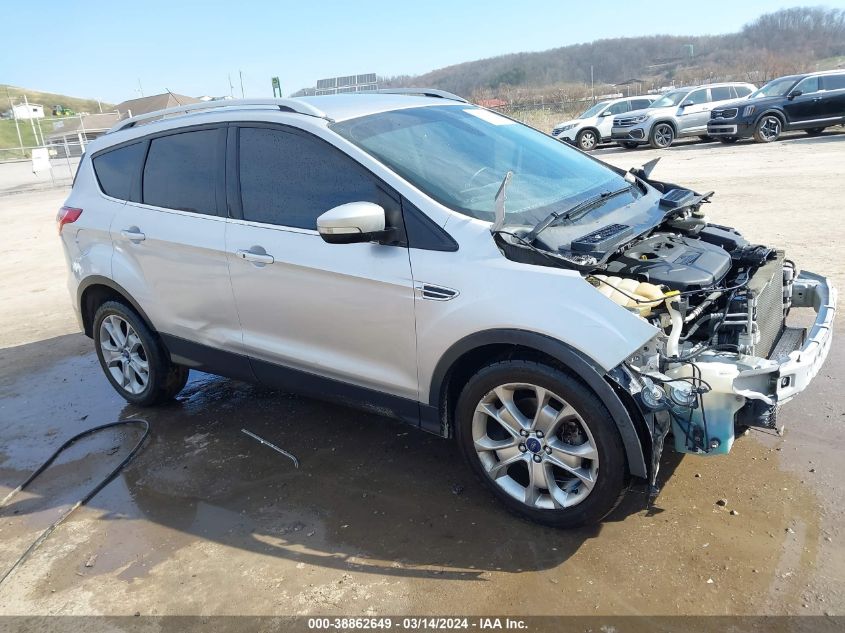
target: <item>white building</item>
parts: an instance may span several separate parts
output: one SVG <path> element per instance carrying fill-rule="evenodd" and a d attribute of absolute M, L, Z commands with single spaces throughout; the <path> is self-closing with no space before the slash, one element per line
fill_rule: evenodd
<path fill-rule="evenodd" d="M 45 117 L 43 105 L 33 104 L 18 104 L 13 106 L 14 118 L 21 120 L 40 119 Z"/>

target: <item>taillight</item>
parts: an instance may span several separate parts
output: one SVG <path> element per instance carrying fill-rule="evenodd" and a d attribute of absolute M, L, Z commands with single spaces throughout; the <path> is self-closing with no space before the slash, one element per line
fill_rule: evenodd
<path fill-rule="evenodd" d="M 80 217 L 83 211 L 82 209 L 65 206 L 62 206 L 57 214 L 58 232 L 61 233 L 63 226 L 74 222 Z"/>

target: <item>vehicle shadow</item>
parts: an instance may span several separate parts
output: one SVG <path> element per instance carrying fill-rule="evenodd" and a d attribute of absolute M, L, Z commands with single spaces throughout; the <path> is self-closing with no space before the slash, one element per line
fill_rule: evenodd
<path fill-rule="evenodd" d="M 100 521 L 136 519 L 180 533 L 182 537 L 156 540 L 157 560 L 198 539 L 309 565 L 394 576 L 482 580 L 484 571 L 518 572 L 553 568 L 572 556 L 584 542 L 599 535 L 602 526 L 566 531 L 540 526 L 508 514 L 462 463 L 456 444 L 382 417 L 196 372 L 176 402 L 153 410 L 125 406 L 102 377 L 94 354 L 75 353 L 59 361 L 32 367 L 3 386 L 4 405 L 0 431 L 0 485 L 12 488 L 69 436 L 85 428 L 117 419 L 143 417 L 151 423 L 151 434 L 142 452 L 89 506 L 101 511 Z M 0 516 L 23 521 L 32 529 L 42 528 L 118 463 L 138 440 L 138 429 L 127 427 L 87 439 L 57 462 L 29 491 L 0 511 Z M 660 512 L 643 491 L 633 490 L 606 521 L 619 522 L 638 512 Z M 46 348 L 79 349 L 79 339 L 37 342 L 11 355 L 36 355 Z M 299 458 L 298 470 L 290 459 L 242 433 L 245 428 Z M 668 452 L 661 468 L 661 480 L 670 477 L 679 457 Z M 0 354 L 0 368 L 5 374 L 10 354 Z M 25 383 L 30 391 L 15 388 Z"/>

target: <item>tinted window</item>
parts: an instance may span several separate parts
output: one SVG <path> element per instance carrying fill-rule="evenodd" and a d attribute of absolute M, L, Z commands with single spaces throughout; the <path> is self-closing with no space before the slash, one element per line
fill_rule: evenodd
<path fill-rule="evenodd" d="M 830 90 L 845 89 L 845 74 L 839 74 L 835 75 L 824 76 L 822 79 L 823 88 L 826 90 Z"/>
<path fill-rule="evenodd" d="M 97 178 L 104 193 L 113 197 L 124 200 L 130 200 L 133 186 L 140 172 L 141 164 L 143 160 L 146 143 L 140 142 L 98 155 L 93 160 L 93 165 Z"/>
<path fill-rule="evenodd" d="M 239 167 L 243 217 L 247 220 L 315 230 L 317 216 L 338 205 L 356 201 L 366 201 L 384 205 L 383 196 L 373 179 L 351 159 L 322 141 L 297 134 L 269 128 L 241 128 L 239 145 L 240 149 Z"/>
<path fill-rule="evenodd" d="M 804 94 L 813 93 L 819 91 L 819 80 L 818 76 L 806 78 L 799 83 L 792 91 L 800 91 Z"/>
<path fill-rule="evenodd" d="M 687 103 L 691 101 L 694 105 L 702 104 L 708 102 L 707 89 L 701 89 L 691 92 L 683 101 L 683 103 Z"/>
<path fill-rule="evenodd" d="M 216 193 L 219 162 L 219 130 L 202 130 L 182 133 L 152 139 L 144 170 L 143 189 L 143 202 L 150 205 L 199 213 L 216 214 Z"/>
<path fill-rule="evenodd" d="M 618 103 L 614 104 L 607 109 L 610 115 L 614 115 L 623 113 L 629 111 L 629 105 L 627 101 L 623 101 Z"/>
<path fill-rule="evenodd" d="M 651 105 L 651 101 L 647 99 L 636 99 L 631 102 L 631 106 L 632 110 L 642 109 L 647 108 Z"/>
<path fill-rule="evenodd" d="M 718 87 L 712 87 L 711 90 L 712 101 L 717 101 L 728 100 L 734 97 L 730 86 L 720 86 Z"/>
<path fill-rule="evenodd" d="M 742 98 L 748 96 L 752 92 L 751 88 L 743 86 L 737 86 L 732 88 L 738 97 Z"/>

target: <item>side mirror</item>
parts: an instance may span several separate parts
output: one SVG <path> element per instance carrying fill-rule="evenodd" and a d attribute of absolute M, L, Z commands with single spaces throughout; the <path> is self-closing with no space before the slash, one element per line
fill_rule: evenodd
<path fill-rule="evenodd" d="M 790 100 L 792 100 L 802 95 L 804 93 L 800 90 L 796 90 L 789 93 L 788 98 Z"/>
<path fill-rule="evenodd" d="M 382 207 L 374 203 L 361 201 L 343 204 L 330 209 L 317 218 L 317 228 L 319 233 L 324 241 L 331 244 L 343 244 L 367 242 L 383 239 L 389 231 L 385 231 L 386 221 L 385 212 Z"/>
<path fill-rule="evenodd" d="M 686 107 L 691 106 L 696 104 L 691 100 L 686 100 L 688 101 L 684 101 L 681 105 L 681 107 Z"/>
<path fill-rule="evenodd" d="M 611 115 L 611 113 L 609 109 L 604 111 L 599 114 L 599 117 L 605 117 Z"/>

